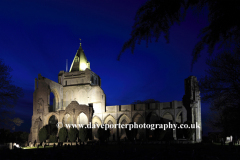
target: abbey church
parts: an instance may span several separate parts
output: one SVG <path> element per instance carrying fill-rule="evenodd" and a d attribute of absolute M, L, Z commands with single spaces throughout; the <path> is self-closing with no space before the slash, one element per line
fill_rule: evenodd
<path fill-rule="evenodd" d="M 90 62 L 88 61 L 80 42 L 80 46 L 72 62 L 69 72 L 60 71 L 58 75 L 58 82 L 54 82 L 38 73 L 38 78 L 35 78 L 35 90 L 33 94 L 33 113 L 29 139 L 30 142 L 38 141 L 38 132 L 43 126 L 60 122 L 64 125 L 65 124 L 92 124 L 127 124 L 131 122 L 134 122 L 138 124 L 153 124 L 161 118 L 167 122 L 176 123 L 183 123 L 189 120 L 193 123 L 197 123 L 201 125 L 201 107 L 200 92 L 198 86 L 197 78 L 193 76 L 188 77 L 184 82 L 185 86 L 185 94 L 183 97 L 184 103 L 181 101 L 177 101 L 158 103 L 138 104 L 106 106 L 106 96 L 101 87 L 101 78 L 90 69 Z M 120 128 L 113 128 L 110 132 L 110 140 L 123 139 L 126 137 L 125 130 Z M 138 129 L 137 135 L 136 139 L 145 139 L 153 135 L 152 131 L 148 132 L 144 129 Z M 202 142 L 202 128 L 195 128 L 193 139 L 196 142 Z M 97 139 L 97 128 L 92 128 L 92 139 Z M 177 131 L 173 129 L 172 134 L 173 139 L 177 140 Z M 52 92 L 54 96 L 53 103 L 51 104 L 50 95 Z"/>

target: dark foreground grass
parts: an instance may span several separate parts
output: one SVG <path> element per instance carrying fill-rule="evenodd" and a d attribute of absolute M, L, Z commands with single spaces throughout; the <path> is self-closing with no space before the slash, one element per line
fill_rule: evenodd
<path fill-rule="evenodd" d="M 64 160 L 73 159 L 110 159 L 114 160 L 117 159 L 125 160 L 123 159 L 162 159 L 160 160 L 169 159 L 174 159 L 178 160 L 193 159 L 198 160 L 212 159 L 210 160 L 219 159 L 240 159 L 240 146 L 225 146 L 210 144 L 204 144 L 199 144 L 160 144 L 152 145 L 154 144 L 135 145 L 131 144 L 111 145 L 103 145 L 79 146 L 75 146 L 54 148 L 48 147 L 50 148 L 28 149 L 5 150 L 0 151 L 0 159 L 22 159 L 26 160 L 30 159 L 35 160 L 52 159 L 66 159 Z"/>

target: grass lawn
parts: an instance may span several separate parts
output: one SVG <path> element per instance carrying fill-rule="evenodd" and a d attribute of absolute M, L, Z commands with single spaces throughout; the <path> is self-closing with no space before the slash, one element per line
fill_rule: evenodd
<path fill-rule="evenodd" d="M 110 145 L 88 145 L 82 146 L 56 147 L 48 146 L 45 148 L 29 147 L 25 147 L 21 149 L 0 152 L 0 155 L 6 155 L 7 159 L 55 159 L 68 159 L 72 158 L 91 159 L 114 159 L 139 159 L 137 160 L 146 159 L 196 159 L 194 160 L 201 159 L 224 159 L 222 160 L 229 159 L 240 159 L 240 146 L 230 146 L 228 145 L 222 146 L 218 144 L 207 144 L 202 143 L 198 144 L 150 144 L 136 145 L 132 144 Z"/>
<path fill-rule="evenodd" d="M 22 147 L 22 149 L 39 149 L 36 147 Z M 45 148 L 52 148 L 54 146 L 46 146 Z M 42 146 L 39 146 L 39 148 L 44 148 Z"/>

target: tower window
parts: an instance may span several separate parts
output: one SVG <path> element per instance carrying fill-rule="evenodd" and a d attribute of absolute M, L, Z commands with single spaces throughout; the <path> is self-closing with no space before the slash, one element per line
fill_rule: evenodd
<path fill-rule="evenodd" d="M 93 75 L 91 78 L 91 82 L 94 83 Z"/>
<path fill-rule="evenodd" d="M 78 57 L 75 57 L 75 62 L 78 62 Z"/>
<path fill-rule="evenodd" d="M 67 85 L 67 81 L 65 81 L 65 85 Z"/>

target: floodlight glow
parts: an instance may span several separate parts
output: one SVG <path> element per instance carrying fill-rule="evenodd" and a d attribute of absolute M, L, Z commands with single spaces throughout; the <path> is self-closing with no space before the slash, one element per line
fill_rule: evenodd
<path fill-rule="evenodd" d="M 16 148 L 21 148 L 21 146 L 19 146 L 19 144 L 14 143 L 14 146 L 18 147 Z"/>
<path fill-rule="evenodd" d="M 80 69 L 81 71 L 85 71 L 86 67 L 87 69 L 87 64 L 85 63 L 80 63 Z"/>

